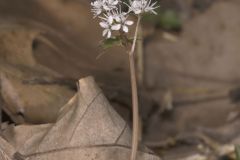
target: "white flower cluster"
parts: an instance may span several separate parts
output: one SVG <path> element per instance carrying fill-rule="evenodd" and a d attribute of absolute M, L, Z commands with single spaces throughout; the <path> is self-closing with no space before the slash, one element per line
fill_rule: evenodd
<path fill-rule="evenodd" d="M 111 38 L 112 34 L 112 31 L 122 31 L 126 33 L 129 31 L 128 27 L 132 25 L 133 25 L 134 21 L 128 20 L 127 19 L 130 13 L 133 13 L 137 15 L 148 12 L 156 14 L 155 10 L 158 6 L 157 7 L 157 2 L 153 3 L 149 0 L 130 0 L 129 4 L 121 2 L 120 0 L 96 0 L 93 2 L 91 2 L 92 10 L 91 8 L 92 13 L 93 11 L 94 17 L 97 17 L 101 19 L 100 26 L 104 29 L 103 32 L 103 36 L 109 38 Z M 121 7 L 122 4 L 124 4 L 128 7 L 128 11 L 126 12 L 122 12 Z"/>

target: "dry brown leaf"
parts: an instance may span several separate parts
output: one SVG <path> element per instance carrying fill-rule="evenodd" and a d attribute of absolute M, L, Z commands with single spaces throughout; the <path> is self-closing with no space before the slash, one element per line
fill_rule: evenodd
<path fill-rule="evenodd" d="M 92 77 L 90 77 L 79 80 L 80 87 L 79 92 L 64 106 L 59 114 L 59 117 L 56 123 L 52 124 L 40 125 L 35 126 L 29 125 L 21 125 L 4 131 L 5 138 L 15 147 L 17 151 L 22 154 L 30 160 L 57 160 L 61 159 L 74 160 L 92 160 L 96 159 L 101 160 L 113 160 L 128 159 L 131 151 L 131 131 L 126 123 L 117 113 L 112 107 L 96 84 Z M 138 153 L 138 160 L 159 160 L 159 158 L 146 148 L 141 146 Z"/>
<path fill-rule="evenodd" d="M 13 156 L 16 151 L 15 151 L 14 147 L 13 147 L 5 140 L 1 137 L 0 138 L 0 159 L 3 160 L 12 160 Z"/>
<path fill-rule="evenodd" d="M 46 79 L 59 78 L 61 76 L 55 72 L 43 66 L 38 64 L 35 60 L 32 51 L 32 43 L 37 37 L 40 33 L 40 31 L 20 26 L 11 25 L 7 28 L 0 28 L 0 83 L 1 88 L 0 93 L 2 97 L 4 104 L 4 110 L 11 118 L 15 123 L 24 123 L 24 122 L 37 124 L 40 123 L 46 123 L 55 122 L 60 108 L 67 102 L 70 97 L 74 95 L 74 91 L 69 88 L 68 86 L 53 84 L 44 85 L 40 84 L 32 84 L 26 82 L 41 78 Z"/>
<path fill-rule="evenodd" d="M 39 34 L 39 31 L 35 30 L 28 30 L 20 26 L 16 25 L 6 25 L 8 26 L 1 25 L 0 30 L 0 58 L 4 60 L 13 64 L 20 64 L 29 65 L 33 66 L 37 64 L 32 54 L 32 42 L 35 37 Z"/>

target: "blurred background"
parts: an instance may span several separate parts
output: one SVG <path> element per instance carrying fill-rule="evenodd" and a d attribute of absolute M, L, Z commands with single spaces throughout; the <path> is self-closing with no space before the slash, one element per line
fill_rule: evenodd
<path fill-rule="evenodd" d="M 240 143 L 240 121 L 238 101 L 240 97 L 240 74 L 239 69 L 240 53 L 240 0 L 161 0 L 157 15 L 145 15 L 141 25 L 141 38 L 138 43 L 137 52 L 137 63 L 142 126 L 142 141 L 148 146 L 153 149 L 164 159 L 222 159 L 234 159 L 234 145 Z M 90 11 L 90 1 L 78 0 L 0 0 L 0 58 L 1 92 L 0 102 L 4 105 L 3 122 L 10 121 L 17 124 L 27 123 L 40 124 L 56 121 L 57 111 L 76 93 L 76 83 L 78 79 L 88 76 L 93 76 L 111 103 L 122 116 L 131 124 L 131 97 L 128 58 L 123 48 L 102 46 L 102 30 Z M 136 20 L 135 16 L 130 18 Z"/>

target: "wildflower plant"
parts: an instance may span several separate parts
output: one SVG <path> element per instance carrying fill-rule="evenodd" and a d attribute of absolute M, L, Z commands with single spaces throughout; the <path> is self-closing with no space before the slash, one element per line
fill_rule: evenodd
<path fill-rule="evenodd" d="M 92 7 L 91 11 L 93 12 L 94 18 L 98 18 L 100 20 L 99 24 L 103 29 L 102 36 L 105 37 L 105 42 L 109 42 L 109 40 L 118 41 L 121 45 L 125 47 L 127 52 L 129 56 L 130 69 L 131 83 L 132 92 L 133 122 L 133 130 L 132 147 L 131 160 L 135 160 L 136 158 L 138 146 L 139 119 L 139 113 L 137 87 L 136 75 L 134 57 L 134 52 L 135 50 L 139 27 L 142 15 L 145 13 L 150 13 L 157 14 L 155 9 L 159 7 L 156 2 L 152 2 L 151 0 L 129 0 L 128 4 L 126 1 L 117 0 L 96 0 L 90 3 Z M 135 21 L 129 20 L 130 15 L 136 16 L 137 20 L 136 25 L 134 37 L 133 39 L 129 38 L 129 27 L 133 25 Z M 122 8 L 125 8 L 124 12 Z M 112 44 L 118 44 L 117 42 Z"/>

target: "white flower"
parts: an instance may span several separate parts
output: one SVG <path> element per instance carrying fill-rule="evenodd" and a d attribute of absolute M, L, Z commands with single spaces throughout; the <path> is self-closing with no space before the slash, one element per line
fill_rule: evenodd
<path fill-rule="evenodd" d="M 152 3 L 151 0 L 132 0 L 134 1 L 130 1 L 130 5 L 129 7 L 130 11 L 132 11 L 136 14 L 147 13 L 145 12 L 150 12 L 154 14 L 157 14 L 154 10 L 160 6 L 156 6 L 157 2 Z"/>
<path fill-rule="evenodd" d="M 94 17 L 95 17 L 99 15 L 103 12 L 104 0 L 97 0 L 93 2 L 91 2 L 91 6 L 94 8 L 90 10 L 94 13 Z"/>
<path fill-rule="evenodd" d="M 103 8 L 107 11 L 111 11 L 113 9 L 117 8 L 117 6 L 119 2 L 119 0 L 105 0 L 105 2 Z"/>
<path fill-rule="evenodd" d="M 127 20 L 123 22 L 125 23 L 122 24 L 122 27 L 123 31 L 127 33 L 128 31 L 128 26 L 134 25 L 132 24 L 135 22 Z"/>
<path fill-rule="evenodd" d="M 120 30 L 122 28 L 123 31 L 127 33 L 129 31 L 128 26 L 134 25 L 132 24 L 135 22 L 126 19 L 129 17 L 127 17 L 127 13 L 124 12 L 120 13 L 116 12 L 113 16 L 115 20 L 117 23 L 118 24 L 113 25 L 112 28 L 114 30 Z"/>
<path fill-rule="evenodd" d="M 108 12 L 114 9 L 116 9 L 118 4 L 119 4 L 119 0 L 96 0 L 93 2 L 91 2 L 91 6 L 94 8 L 91 9 L 94 14 L 94 17 L 96 17 L 105 12 Z"/>
<path fill-rule="evenodd" d="M 129 5 L 125 3 L 127 5 L 128 7 L 128 12 L 122 12 L 121 9 L 121 3 L 125 2 L 121 2 L 121 0 L 96 0 L 93 2 L 91 2 L 92 9 L 91 9 L 94 14 L 94 17 L 97 17 L 101 19 L 100 26 L 104 29 L 103 32 L 103 36 L 109 38 L 112 36 L 112 31 L 117 31 L 121 30 L 123 32 L 128 33 L 129 31 L 129 26 L 133 25 L 134 22 L 130 20 L 127 20 L 128 16 L 129 16 L 130 12 L 134 12 L 136 14 L 141 14 L 146 12 L 150 12 L 156 14 L 157 14 L 154 10 L 159 6 L 155 6 L 157 2 L 153 3 L 149 0 L 130 0 L 130 4 Z"/>
<path fill-rule="evenodd" d="M 105 15 L 105 17 L 101 17 L 101 18 L 103 21 L 99 23 L 102 28 L 104 28 L 102 36 L 103 34 L 104 38 L 106 36 L 108 38 L 110 38 L 112 34 L 112 30 L 113 18 L 111 15 Z"/>

